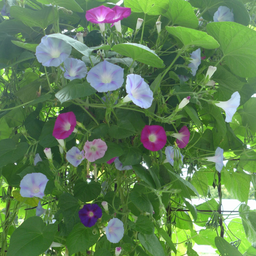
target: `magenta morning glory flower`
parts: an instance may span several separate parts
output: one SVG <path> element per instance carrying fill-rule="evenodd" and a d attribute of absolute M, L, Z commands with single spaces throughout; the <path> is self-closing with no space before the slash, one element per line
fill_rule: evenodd
<path fill-rule="evenodd" d="M 83 161 L 84 157 L 84 152 L 83 150 L 81 151 L 76 147 L 75 146 L 73 147 L 66 153 L 66 157 L 67 161 L 75 167 L 76 167 Z"/>
<path fill-rule="evenodd" d="M 123 166 L 123 165 L 119 159 L 118 156 L 114 161 L 116 169 L 120 171 L 129 170 L 133 169 L 132 168 L 132 166 L 131 165 L 125 166 Z"/>
<path fill-rule="evenodd" d="M 177 139 L 176 142 L 179 148 L 184 148 L 188 144 L 190 136 L 190 133 L 187 127 L 185 126 L 183 126 L 179 131 L 179 133 L 173 133 L 171 136 L 176 138 Z"/>
<path fill-rule="evenodd" d="M 158 125 L 150 125 L 152 126 L 147 125 L 146 124 L 141 133 L 141 141 L 144 147 L 149 150 L 153 151 L 157 151 L 162 149 L 165 145 L 167 140 L 166 132 L 165 132 L 164 128 Z"/>
<path fill-rule="evenodd" d="M 235 113 L 236 112 L 238 107 L 240 104 L 240 95 L 238 91 L 237 91 L 232 94 L 230 99 L 227 101 L 220 101 L 219 103 L 215 103 L 215 105 L 221 108 L 225 111 L 226 115 L 225 121 L 229 123 L 230 122 L 232 121 L 232 118 Z"/>
<path fill-rule="evenodd" d="M 107 146 L 105 142 L 100 139 L 94 139 L 92 142 L 88 141 L 85 143 L 84 148 L 85 153 L 85 157 L 88 161 L 93 162 L 98 159 L 102 158 L 104 156 L 107 149 Z"/>
<path fill-rule="evenodd" d="M 85 64 L 83 61 L 73 58 L 69 58 L 64 61 L 64 66 L 65 70 L 64 77 L 67 79 L 72 80 L 77 79 L 81 79 L 85 77 L 87 73 L 87 69 Z"/>
<path fill-rule="evenodd" d="M 126 91 L 128 95 L 123 99 L 123 102 L 127 102 L 131 100 L 132 100 L 134 104 L 140 107 L 145 109 L 149 108 L 152 104 L 153 100 L 153 93 L 150 88 L 149 86 L 140 75 L 135 74 L 131 74 L 127 76 L 126 85 Z"/>
<path fill-rule="evenodd" d="M 183 156 L 179 150 L 180 149 L 171 146 L 167 146 L 165 150 L 166 158 L 169 163 L 173 166 L 174 166 L 174 162 L 180 162 L 179 164 L 179 168 L 181 168 L 183 163 Z"/>
<path fill-rule="evenodd" d="M 223 160 L 223 156 L 224 150 L 222 148 L 218 147 L 215 152 L 215 156 L 211 157 L 206 157 L 207 162 L 208 161 L 213 162 L 215 163 L 215 167 L 218 172 L 220 173 L 224 165 Z"/>
<path fill-rule="evenodd" d="M 57 139 L 64 139 L 70 136 L 74 130 L 74 129 L 76 125 L 76 118 L 74 113 L 72 112 L 69 112 L 65 113 L 59 114 L 55 122 L 53 133 L 53 136 Z"/>
<path fill-rule="evenodd" d="M 41 43 L 36 47 L 36 57 L 39 62 L 44 66 L 48 67 L 52 66 L 57 67 L 67 59 L 71 53 L 72 47 L 64 41 L 56 38 L 50 38 L 46 35 L 41 39 Z"/>
<path fill-rule="evenodd" d="M 194 51 L 190 54 L 191 57 L 190 64 L 187 66 L 191 68 L 191 73 L 194 77 L 196 75 L 196 71 L 197 71 L 199 66 L 201 63 L 201 50 L 199 47 L 198 49 Z"/>
<path fill-rule="evenodd" d="M 214 22 L 233 21 L 234 21 L 234 15 L 233 13 L 228 7 L 224 6 L 219 6 L 218 10 L 215 12 L 213 18 Z"/>
<path fill-rule="evenodd" d="M 113 91 L 121 87 L 124 81 L 124 69 L 118 66 L 107 61 L 103 61 L 95 66 L 89 71 L 87 76 L 87 80 L 93 88 L 99 92 L 104 92 Z"/>
<path fill-rule="evenodd" d="M 43 207 L 42 209 L 41 201 L 39 201 L 38 206 L 36 208 L 36 216 L 40 216 L 46 212 L 46 211 Z"/>
<path fill-rule="evenodd" d="M 113 218 L 108 222 L 108 226 L 105 228 L 107 240 L 108 240 L 112 243 L 117 243 L 123 238 L 124 232 L 124 226 L 122 221 L 117 218 Z"/>
<path fill-rule="evenodd" d="M 114 162 L 117 157 L 115 157 L 113 158 L 108 161 L 107 160 L 107 164 L 112 164 Z"/>
<path fill-rule="evenodd" d="M 85 204 L 82 209 L 80 209 L 78 213 L 79 213 L 79 217 L 82 223 L 85 227 L 91 227 L 95 225 L 98 219 L 102 217 L 102 211 L 100 207 L 96 204 Z"/>
<path fill-rule="evenodd" d="M 46 185 L 48 181 L 47 177 L 44 174 L 40 173 L 29 173 L 31 174 L 26 174 L 22 179 L 20 183 L 20 193 L 22 197 L 27 197 L 31 198 L 32 197 L 36 197 L 43 198 Z"/>
<path fill-rule="evenodd" d="M 122 32 L 121 29 L 121 21 L 123 18 L 127 18 L 131 14 L 131 10 L 130 8 L 122 7 L 116 5 L 111 9 L 115 12 L 115 16 L 111 19 L 107 20 L 107 23 L 114 23 L 115 26 L 117 31 L 121 33 Z"/>

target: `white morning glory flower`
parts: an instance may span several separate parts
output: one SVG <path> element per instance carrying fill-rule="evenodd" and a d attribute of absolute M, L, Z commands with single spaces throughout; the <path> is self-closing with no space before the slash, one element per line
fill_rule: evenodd
<path fill-rule="evenodd" d="M 211 157 L 206 157 L 207 162 L 208 161 L 213 162 L 215 163 L 215 167 L 218 172 L 220 173 L 224 165 L 223 160 L 223 156 L 224 150 L 222 148 L 218 147 L 215 152 L 215 156 Z"/>
<path fill-rule="evenodd" d="M 194 77 L 196 75 L 196 71 L 197 71 L 199 66 L 201 63 L 201 50 L 199 47 L 198 49 L 194 51 L 190 54 L 191 58 L 190 63 L 188 66 L 190 69 L 191 67 L 191 73 Z"/>

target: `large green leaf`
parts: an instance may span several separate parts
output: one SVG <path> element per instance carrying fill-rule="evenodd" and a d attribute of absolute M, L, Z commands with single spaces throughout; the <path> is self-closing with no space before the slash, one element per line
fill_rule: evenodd
<path fill-rule="evenodd" d="M 206 174 L 203 172 L 198 171 L 194 173 L 191 182 L 191 184 L 195 187 L 199 194 L 205 197 L 207 196 L 208 192 L 208 180 Z"/>
<path fill-rule="evenodd" d="M 140 163 L 142 158 L 141 151 L 138 149 L 133 147 L 131 148 L 126 148 L 124 151 L 124 153 L 119 159 L 122 163 L 124 166 L 129 165 L 136 165 Z"/>
<path fill-rule="evenodd" d="M 177 211 L 174 216 L 173 220 L 176 224 L 176 228 L 177 227 L 181 229 L 190 230 L 194 227 L 193 226 L 190 216 L 185 212 L 179 211 Z"/>
<path fill-rule="evenodd" d="M 172 27 L 166 26 L 166 30 L 171 34 L 176 37 L 182 42 L 184 46 L 192 46 L 192 45 L 208 49 L 214 49 L 219 47 L 219 43 L 211 36 L 206 33 L 207 32 L 199 31 L 194 29 L 177 26 L 176 27 Z"/>
<path fill-rule="evenodd" d="M 12 6 L 10 9 L 10 15 L 14 18 L 21 21 L 26 25 L 30 27 L 39 27 L 43 29 L 45 29 L 51 24 L 55 22 L 54 9 L 54 7 L 46 7 L 41 10 L 34 11 L 30 9 L 16 6 Z"/>
<path fill-rule="evenodd" d="M 84 202 L 84 203 L 89 202 L 97 198 L 99 195 L 101 191 L 101 184 L 97 182 L 92 181 L 89 183 L 79 180 L 80 181 L 76 182 L 74 190 L 74 196 Z"/>
<path fill-rule="evenodd" d="M 221 255 L 230 256 L 242 256 L 242 255 L 235 247 L 230 244 L 224 239 L 221 237 L 216 237 L 215 240 L 216 247 L 217 247 Z"/>
<path fill-rule="evenodd" d="M 154 232 L 154 226 L 152 222 L 147 216 L 139 215 L 137 220 L 135 224 L 135 230 L 136 230 L 141 233 L 146 234 L 153 234 Z"/>
<path fill-rule="evenodd" d="M 96 90 L 90 86 L 90 85 L 88 82 L 80 83 L 78 81 L 74 81 L 72 82 L 71 82 L 66 86 L 55 94 L 56 98 L 62 103 L 71 100 L 84 97 L 89 96 L 97 92 L 96 91 Z"/>
<path fill-rule="evenodd" d="M 57 224 L 51 224 L 46 226 L 42 219 L 39 217 L 35 216 L 29 218 L 22 223 L 14 232 L 11 237 L 10 246 L 9 245 L 7 256 L 37 256 L 44 253 L 49 247 L 53 241 L 55 234 L 57 231 Z"/>
<path fill-rule="evenodd" d="M 76 224 L 67 238 L 66 245 L 71 256 L 75 253 L 85 251 L 87 250 L 96 243 L 100 235 L 99 231 L 91 228 L 87 228 L 81 223 L 77 223 L 79 224 Z"/>
<path fill-rule="evenodd" d="M 168 5 L 169 0 L 160 0 L 162 1 L 156 0 L 124 0 L 124 4 L 126 8 L 127 7 L 131 8 L 132 12 L 136 12 L 140 13 L 142 12 L 149 15 L 160 15 L 166 12 Z"/>
<path fill-rule="evenodd" d="M 109 134 L 112 138 L 116 139 L 120 139 L 127 138 L 134 134 L 135 132 L 135 131 L 133 126 L 129 120 L 118 120 L 117 125 L 113 125 L 109 127 Z"/>
<path fill-rule="evenodd" d="M 140 165 L 135 165 L 134 164 L 133 169 L 138 177 L 141 179 L 151 187 L 154 188 L 156 188 L 156 186 L 152 177 L 148 171 L 147 169 Z"/>
<path fill-rule="evenodd" d="M 177 251 L 174 244 L 173 244 L 172 240 L 165 230 L 164 229 L 159 227 L 160 226 L 156 226 L 158 231 L 159 235 L 161 235 L 172 250 L 176 253 Z"/>
<path fill-rule="evenodd" d="M 167 11 L 163 16 L 165 16 L 170 19 L 171 19 L 173 25 L 180 25 L 186 27 L 193 28 L 197 28 L 198 26 L 198 19 L 195 13 L 191 4 L 183 0 L 173 0 L 169 1 L 169 7 Z"/>
<path fill-rule="evenodd" d="M 149 65 L 153 67 L 162 68 L 164 67 L 163 60 L 160 59 L 154 51 L 143 45 L 134 43 L 125 43 L 121 44 L 113 45 L 112 50 L 120 54 L 131 58 L 136 61 Z"/>
<path fill-rule="evenodd" d="M 146 234 L 139 233 L 138 238 L 141 243 L 146 250 L 150 253 L 155 256 L 161 256 L 165 255 L 163 248 L 157 237 L 156 238 L 155 234 L 146 235 Z"/>
<path fill-rule="evenodd" d="M 12 43 L 19 47 L 20 47 L 27 50 L 35 52 L 36 50 L 37 44 L 24 43 L 19 41 L 12 40 Z"/>
<path fill-rule="evenodd" d="M 243 109 L 239 110 L 239 113 L 242 117 L 242 122 L 243 126 L 249 127 L 250 130 L 255 133 L 256 131 L 256 120 L 255 116 L 256 102 L 256 98 L 254 97 L 253 97 L 247 101 L 243 106 Z"/>
<path fill-rule="evenodd" d="M 207 24 L 207 32 L 212 36 L 220 43 L 220 47 L 223 53 L 224 62 L 230 69 L 233 73 L 241 77 L 255 77 L 256 61 L 256 51 L 255 47 L 256 41 L 256 32 L 249 28 L 234 22 L 215 22 Z"/>
<path fill-rule="evenodd" d="M 69 10 L 71 10 L 77 12 L 84 12 L 84 11 L 78 3 L 74 0 L 38 0 L 36 1 L 44 4 L 51 4 L 59 6 L 64 7 Z"/>
<path fill-rule="evenodd" d="M 256 151 L 246 150 L 241 154 L 239 162 L 239 167 L 246 171 L 253 173 L 255 172 L 256 164 Z"/>
<path fill-rule="evenodd" d="M 193 235 L 192 238 L 198 245 L 210 245 L 215 248 L 216 247 L 215 244 L 216 231 L 213 229 L 201 229 L 198 235 L 194 230 L 192 234 Z"/>

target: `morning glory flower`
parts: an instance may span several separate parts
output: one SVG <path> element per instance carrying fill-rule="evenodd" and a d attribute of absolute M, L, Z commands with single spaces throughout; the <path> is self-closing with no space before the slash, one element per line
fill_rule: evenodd
<path fill-rule="evenodd" d="M 46 211 L 43 207 L 42 209 L 41 201 L 39 201 L 38 206 L 36 208 L 36 216 L 40 216 L 46 212 Z"/>
<path fill-rule="evenodd" d="M 123 102 L 127 102 L 131 100 L 132 100 L 134 104 L 140 107 L 145 109 L 149 108 L 152 104 L 153 100 L 153 93 L 150 88 L 149 86 L 140 75 L 135 74 L 131 74 L 127 76 L 126 83 L 126 91 L 128 95 L 123 99 Z"/>
<path fill-rule="evenodd" d="M 43 160 L 41 158 L 38 152 L 35 156 L 34 161 L 34 165 L 35 167 L 37 163 Z"/>
<path fill-rule="evenodd" d="M 182 75 L 178 75 L 179 78 L 182 83 L 184 83 L 189 80 L 189 77 Z"/>
<path fill-rule="evenodd" d="M 156 151 L 160 150 L 165 146 L 167 139 L 166 133 L 163 127 L 162 127 L 158 125 L 150 125 L 152 126 L 147 125 L 146 124 L 141 133 L 141 141 L 144 147 L 149 150 L 152 151 Z"/>
<path fill-rule="evenodd" d="M 92 142 L 88 141 L 85 143 L 84 148 L 85 153 L 85 157 L 88 161 L 93 162 L 98 159 L 102 158 L 107 150 L 107 146 L 105 142 L 100 139 L 94 139 Z"/>
<path fill-rule="evenodd" d="M 124 226 L 122 221 L 117 218 L 113 218 L 108 222 L 108 226 L 105 228 L 107 240 L 111 242 L 112 243 L 117 243 L 123 238 L 124 232 Z"/>
<path fill-rule="evenodd" d="M 57 67 L 67 59 L 71 53 L 72 47 L 64 41 L 56 38 L 51 38 L 46 35 L 41 39 L 41 43 L 36 47 L 36 57 L 39 62 L 42 63 L 43 66 L 50 67 L 50 66 Z"/>
<path fill-rule="evenodd" d="M 70 136 L 74 130 L 76 125 L 76 118 L 74 113 L 72 112 L 69 112 L 65 113 L 59 114 L 55 122 L 53 133 L 53 136 L 57 139 L 64 139 Z"/>
<path fill-rule="evenodd" d="M 87 69 L 85 64 L 83 61 L 73 58 L 69 58 L 64 61 L 64 66 L 65 70 L 64 77 L 67 79 L 72 80 L 77 79 L 81 79 L 85 77 L 87 73 Z"/>
<path fill-rule="evenodd" d="M 83 150 L 81 151 L 76 147 L 75 146 L 73 147 L 66 153 L 66 157 L 67 161 L 75 167 L 76 167 L 83 161 L 84 157 L 84 152 Z"/>
<path fill-rule="evenodd" d="M 20 183 L 20 193 L 22 197 L 27 197 L 31 198 L 32 197 L 36 197 L 43 198 L 44 194 L 44 192 L 48 179 L 44 174 L 40 173 L 29 173 L 31 174 L 26 174 L 22 179 Z"/>
<path fill-rule="evenodd" d="M 111 158 L 111 159 L 107 161 L 107 164 L 112 164 L 115 160 L 117 157 L 113 157 L 115 158 Z"/>
<path fill-rule="evenodd" d="M 166 158 L 166 159 L 173 167 L 175 162 L 179 162 L 179 168 L 181 168 L 183 163 L 183 156 L 179 150 L 178 148 L 170 146 L 167 146 L 165 150 Z"/>
<path fill-rule="evenodd" d="M 176 138 L 177 139 L 176 142 L 179 148 L 184 148 L 188 144 L 190 136 L 190 133 L 187 127 L 185 126 L 183 126 L 179 131 L 178 133 L 173 133 L 171 136 Z"/>
<path fill-rule="evenodd" d="M 125 166 L 123 166 L 123 165 L 119 159 L 118 156 L 114 161 L 116 169 L 120 171 L 129 170 L 133 169 L 132 168 L 132 166 L 131 165 Z"/>
<path fill-rule="evenodd" d="M 240 95 L 238 91 L 237 91 L 232 94 L 230 99 L 227 101 L 220 101 L 219 103 L 215 103 L 215 105 L 221 108 L 225 111 L 226 116 L 225 121 L 229 123 L 230 122 L 232 121 L 232 118 L 235 113 L 236 112 L 238 107 L 240 104 Z"/>
<path fill-rule="evenodd" d="M 190 63 L 188 66 L 190 69 L 191 67 L 191 73 L 194 77 L 196 75 L 196 71 L 197 71 L 199 66 L 201 63 L 201 50 L 199 47 L 198 49 L 194 51 L 190 54 L 191 58 Z"/>
<path fill-rule="evenodd" d="M 212 75 L 216 72 L 217 68 L 218 67 L 213 66 L 209 66 L 206 74 L 206 78 L 211 79 Z"/>
<path fill-rule="evenodd" d="M 215 156 L 211 157 L 206 157 L 207 162 L 208 161 L 213 162 L 215 163 L 215 167 L 218 172 L 220 173 L 224 165 L 223 160 L 223 156 L 224 150 L 222 148 L 218 147 L 215 152 Z"/>
<path fill-rule="evenodd" d="M 102 217 L 102 211 L 100 207 L 96 204 L 85 204 L 82 209 L 80 209 L 78 213 L 79 213 L 79 217 L 82 223 L 85 227 L 91 227 L 95 225 L 98 219 Z"/>
<path fill-rule="evenodd" d="M 119 89 L 122 85 L 124 81 L 124 69 L 118 66 L 107 61 L 102 61 L 104 62 L 101 62 L 95 66 L 89 71 L 87 76 L 87 80 L 93 88 L 99 92 L 104 92 L 113 91 Z"/>
<path fill-rule="evenodd" d="M 115 250 L 115 256 L 119 256 L 121 254 L 122 248 L 120 247 L 116 247 Z"/>
<path fill-rule="evenodd" d="M 213 18 L 214 22 L 230 21 L 234 21 L 234 15 L 233 13 L 228 7 L 224 6 L 220 6 L 216 12 L 214 14 Z"/>

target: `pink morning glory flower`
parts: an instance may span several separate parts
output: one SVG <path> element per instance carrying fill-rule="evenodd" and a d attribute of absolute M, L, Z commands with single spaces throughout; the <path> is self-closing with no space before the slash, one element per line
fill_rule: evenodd
<path fill-rule="evenodd" d="M 211 157 L 206 157 L 207 162 L 208 161 L 213 162 L 215 163 L 215 167 L 218 172 L 220 173 L 224 165 L 223 160 L 223 156 L 224 150 L 222 148 L 218 147 L 215 152 L 215 156 Z"/>
<path fill-rule="evenodd" d="M 113 158 L 108 161 L 107 160 L 107 164 L 112 164 L 114 162 L 117 157 L 115 157 Z"/>
<path fill-rule="evenodd" d="M 214 22 L 233 21 L 234 21 L 234 15 L 233 13 L 228 7 L 224 6 L 219 6 L 218 10 L 215 12 L 213 18 Z"/>
<path fill-rule="evenodd" d="M 117 218 L 113 218 L 108 222 L 108 226 L 105 228 L 107 240 L 111 242 L 112 243 L 117 243 L 123 238 L 124 232 L 124 226 L 122 221 Z"/>
<path fill-rule="evenodd" d="M 171 146 L 167 146 L 165 150 L 166 158 L 169 163 L 173 166 L 174 166 L 174 162 L 180 162 L 179 164 L 179 168 L 181 168 L 183 163 L 183 156 L 179 150 L 180 149 Z"/>
<path fill-rule="evenodd" d="M 150 125 L 152 126 L 147 125 L 146 124 L 141 133 L 141 141 L 144 147 L 149 150 L 152 151 L 156 151 L 160 150 L 165 146 L 167 139 L 166 133 L 163 127 L 162 127 L 158 125 Z"/>
<path fill-rule="evenodd" d="M 44 192 L 48 179 L 44 174 L 40 173 L 29 173 L 31 174 L 26 174 L 22 179 L 20 183 L 20 193 L 22 197 L 27 197 L 31 198 L 32 197 L 36 197 L 43 198 L 44 194 Z"/>
<path fill-rule="evenodd" d="M 36 47 L 36 57 L 39 62 L 42 63 L 43 66 L 50 67 L 50 66 L 57 67 L 67 59 L 71 53 L 72 47 L 64 41 L 56 38 L 50 38 L 46 35 L 41 39 L 41 43 Z"/>
<path fill-rule="evenodd" d="M 94 139 L 92 142 L 88 141 L 85 143 L 84 148 L 85 153 L 85 157 L 88 161 L 93 162 L 98 159 L 102 158 L 107 150 L 107 146 L 105 142 L 100 139 Z"/>
<path fill-rule="evenodd" d="M 191 58 L 190 63 L 188 66 L 191 70 L 191 74 L 194 76 L 196 75 L 196 71 L 197 71 L 199 66 L 201 63 L 201 50 L 199 47 L 198 49 L 194 51 L 190 54 Z"/>
<path fill-rule="evenodd" d="M 83 61 L 73 58 L 69 58 L 64 61 L 64 66 L 65 70 L 64 77 L 67 79 L 72 80 L 77 79 L 81 79 L 85 77 L 87 73 L 87 69 L 85 64 Z"/>
<path fill-rule="evenodd" d="M 177 139 L 176 142 L 179 148 L 183 148 L 186 147 L 189 141 L 190 135 L 190 133 L 187 127 L 185 126 L 183 126 L 179 131 L 179 133 L 173 133 L 171 136 L 176 138 Z"/>
<path fill-rule="evenodd" d="M 123 102 L 127 102 L 131 100 L 132 100 L 134 104 L 140 107 L 145 109 L 149 108 L 152 104 L 153 100 L 153 93 L 150 88 L 149 86 L 140 75 L 135 74 L 131 74 L 127 76 L 126 85 L 126 91 L 128 95 L 123 99 Z"/>
<path fill-rule="evenodd" d="M 41 201 L 39 201 L 38 206 L 36 208 L 36 216 L 40 216 L 46 212 L 46 211 L 43 207 L 42 209 Z"/>
<path fill-rule="evenodd" d="M 225 121 L 229 123 L 230 122 L 232 121 L 232 118 L 235 113 L 236 112 L 238 107 L 240 104 L 240 95 L 238 91 L 237 91 L 232 94 L 230 99 L 227 101 L 220 101 L 219 103 L 215 103 L 215 105 L 221 108 L 225 111 L 226 115 Z"/>
<path fill-rule="evenodd" d="M 119 89 L 122 85 L 124 81 L 124 69 L 118 66 L 107 61 L 102 61 L 104 62 L 101 62 L 95 66 L 89 71 L 87 76 L 87 80 L 93 88 L 99 92 L 104 92 L 113 91 Z"/>
<path fill-rule="evenodd" d="M 132 166 L 131 165 L 125 166 L 123 166 L 123 165 L 119 159 L 118 156 L 114 161 L 116 169 L 120 171 L 129 170 L 133 169 L 132 168 Z"/>
<path fill-rule="evenodd" d="M 69 112 L 65 113 L 59 114 L 57 118 L 54 126 L 53 135 L 56 139 L 64 139 L 70 136 L 74 130 L 74 129 L 76 125 L 76 118 L 74 113 L 72 112 Z"/>
<path fill-rule="evenodd" d="M 66 157 L 67 161 L 75 167 L 76 167 L 83 161 L 84 157 L 84 153 L 83 149 L 81 152 L 77 147 L 73 147 L 66 153 Z"/>
<path fill-rule="evenodd" d="M 79 210 L 79 217 L 82 223 L 85 227 L 91 227 L 95 225 L 98 219 L 102 217 L 102 211 L 100 207 L 96 204 L 85 204 L 82 209 Z"/>

